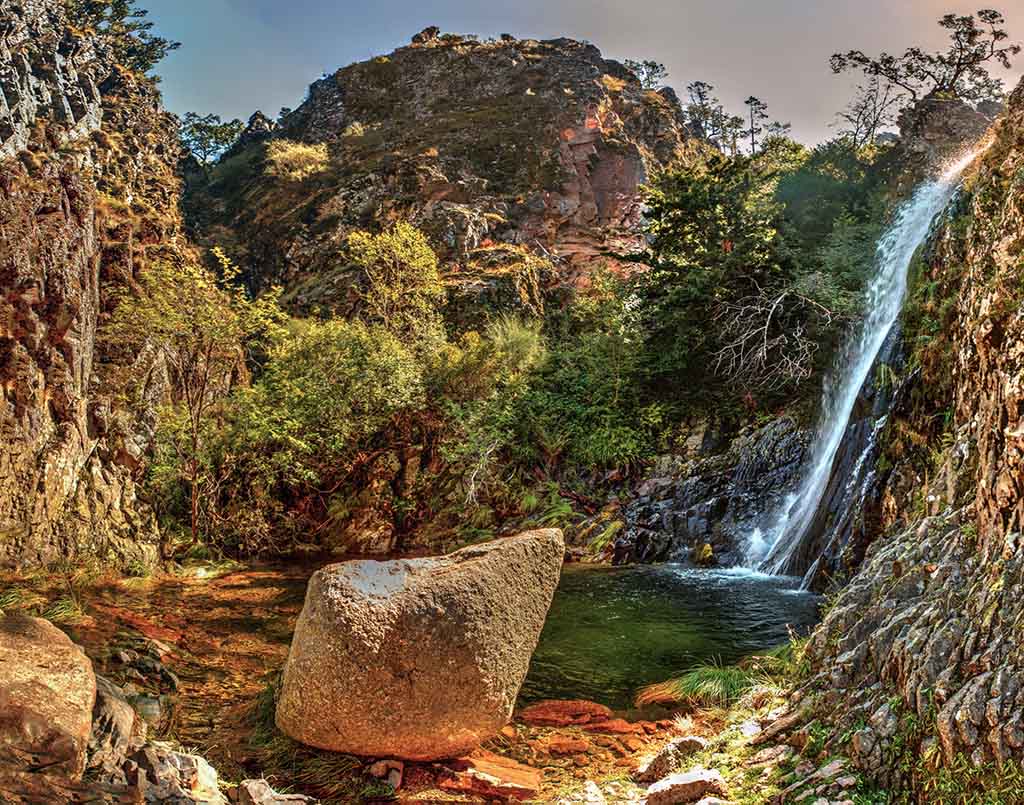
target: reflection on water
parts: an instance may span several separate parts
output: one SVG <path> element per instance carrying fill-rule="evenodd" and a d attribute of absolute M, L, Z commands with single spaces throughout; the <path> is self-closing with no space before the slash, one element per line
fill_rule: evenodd
<path fill-rule="evenodd" d="M 817 621 L 818 597 L 798 591 L 799 579 L 771 576 L 743 569 L 705 571 L 667 565 L 655 567 L 566 567 L 520 697 L 522 702 L 546 698 L 586 698 L 614 707 L 628 707 L 638 687 L 675 676 L 711 658 L 730 664 L 752 653 L 782 644 L 788 640 L 788 626 L 803 634 Z"/>

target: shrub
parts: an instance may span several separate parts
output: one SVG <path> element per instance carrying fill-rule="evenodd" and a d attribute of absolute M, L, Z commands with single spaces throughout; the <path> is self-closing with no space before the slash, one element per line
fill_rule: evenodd
<path fill-rule="evenodd" d="M 326 171 L 331 164 L 326 144 L 308 144 L 282 139 L 271 142 L 267 150 L 268 167 L 267 174 L 273 177 L 288 181 L 299 182 Z"/>

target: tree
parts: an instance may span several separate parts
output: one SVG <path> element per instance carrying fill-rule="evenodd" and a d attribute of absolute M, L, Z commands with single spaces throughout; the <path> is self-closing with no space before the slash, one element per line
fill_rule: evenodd
<path fill-rule="evenodd" d="M 689 99 L 687 111 L 691 125 L 697 135 L 709 141 L 713 141 L 717 133 L 716 128 L 716 111 L 722 106 L 713 94 L 714 86 L 702 81 L 695 81 L 686 86 Z"/>
<path fill-rule="evenodd" d="M 1001 99 L 1004 93 L 1002 80 L 992 77 L 986 69 L 987 64 L 994 62 L 1009 70 L 1013 57 L 1021 52 L 1020 44 L 1004 44 L 1010 35 L 1001 27 L 1005 21 L 1001 13 L 990 9 L 977 11 L 977 16 L 948 14 L 940 19 L 939 25 L 950 32 L 951 45 L 946 52 L 928 53 L 918 47 L 908 48 L 900 57 L 883 52 L 878 57 L 871 57 L 858 50 L 834 54 L 830 62 L 833 72 L 838 74 L 851 70 L 859 70 L 869 77 L 880 79 L 905 92 L 913 103 L 932 93 L 954 96 L 969 102 Z"/>
<path fill-rule="evenodd" d="M 135 0 L 65 0 L 69 18 L 75 25 L 93 31 L 109 43 L 118 62 L 123 66 L 140 73 L 148 72 L 170 52 L 180 47 L 179 43 L 151 34 L 154 24 L 146 19 L 148 12 L 135 7 Z"/>
<path fill-rule="evenodd" d="M 245 127 L 241 120 L 236 119 L 228 122 L 222 122 L 220 116 L 215 114 L 200 115 L 190 111 L 183 117 L 180 135 L 183 144 L 206 170 L 236 141 Z"/>
<path fill-rule="evenodd" d="M 627 59 L 624 63 L 627 68 L 636 75 L 644 89 L 656 90 L 662 87 L 669 74 L 664 64 L 651 60 L 642 61 Z"/>
<path fill-rule="evenodd" d="M 849 137 L 855 149 L 874 143 L 881 130 L 895 123 L 906 96 L 892 84 L 881 80 L 878 76 L 871 76 L 867 82 L 858 86 L 855 96 L 843 111 L 837 115 L 840 136 Z"/>
<path fill-rule="evenodd" d="M 243 344 L 256 336 L 274 330 L 281 320 L 276 291 L 258 300 L 250 300 L 237 281 L 238 270 L 221 250 L 213 250 L 222 272 L 219 278 L 198 263 L 158 263 L 144 270 L 137 290 L 121 293 L 111 318 L 103 332 L 103 339 L 115 349 L 140 353 L 147 350 L 166 366 L 171 382 L 171 401 L 160 417 L 161 446 L 173 455 L 173 470 L 190 487 L 189 511 L 192 545 L 199 540 L 200 498 L 207 479 L 205 452 L 212 426 L 211 415 L 217 402 L 229 392 L 233 377 L 244 364 Z M 129 369 L 124 381 L 126 387 L 143 379 L 132 376 L 135 369 L 150 371 L 148 366 Z"/>
<path fill-rule="evenodd" d="M 348 258 L 361 270 L 362 278 L 360 293 L 361 315 L 368 323 L 381 325 L 405 342 L 428 348 L 440 331 L 441 325 L 438 309 L 446 294 L 440 276 L 437 257 L 423 233 L 408 223 L 400 222 L 378 234 L 361 231 L 350 234 L 347 244 Z"/>
<path fill-rule="evenodd" d="M 745 132 L 750 144 L 750 154 L 756 154 L 757 150 L 758 137 L 764 132 L 764 126 L 768 119 L 767 108 L 767 104 L 754 96 L 750 96 L 744 103 L 748 108 L 749 125 Z"/>

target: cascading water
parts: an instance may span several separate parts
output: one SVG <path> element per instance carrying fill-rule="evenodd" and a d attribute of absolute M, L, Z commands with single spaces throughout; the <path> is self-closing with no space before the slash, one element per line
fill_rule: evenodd
<path fill-rule="evenodd" d="M 858 397 L 900 313 L 906 289 L 908 269 L 915 253 L 930 231 L 934 219 L 949 203 L 959 183 L 961 173 L 977 154 L 971 152 L 951 166 L 940 176 L 921 185 L 910 200 L 899 209 L 893 222 L 879 243 L 874 274 L 868 285 L 865 317 L 848 341 L 835 371 L 825 382 L 821 415 L 814 442 L 798 486 L 766 520 L 766 527 L 753 534 L 748 545 L 747 566 L 776 575 L 791 575 L 805 571 L 798 560 L 801 548 L 818 519 L 818 511 L 833 473 L 834 464 Z M 852 473 L 848 483 L 860 484 L 859 473 Z"/>

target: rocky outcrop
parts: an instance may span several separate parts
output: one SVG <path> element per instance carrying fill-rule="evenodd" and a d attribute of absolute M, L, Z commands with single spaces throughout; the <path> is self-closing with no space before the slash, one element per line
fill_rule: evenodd
<path fill-rule="evenodd" d="M 468 548 L 442 558 L 384 562 L 360 561 L 328 566 L 313 575 L 295 632 L 277 707 L 276 725 L 295 740 L 321 748 L 368 756 L 426 760 L 458 756 L 471 750 L 507 723 L 558 582 L 565 547 L 560 531 L 547 529 Z"/>
<path fill-rule="evenodd" d="M 924 262 L 925 280 L 949 296 L 940 328 L 915 355 L 927 380 L 916 388 L 916 406 L 897 423 L 893 433 L 933 434 L 925 463 L 915 464 L 911 453 L 894 469 L 886 503 L 908 524 L 872 547 L 865 566 L 840 596 L 811 641 L 810 656 L 819 674 L 805 689 L 808 712 L 835 728 L 829 749 L 846 751 L 855 763 L 894 788 L 914 788 L 928 771 L 968 759 L 970 766 L 1024 760 L 1024 660 L 1021 624 L 1024 620 L 1024 483 L 1024 285 L 1024 191 L 1018 178 L 1024 170 L 1024 83 L 1012 95 L 1007 116 L 997 127 L 994 141 L 976 165 L 964 196 Z M 937 410 L 954 412 L 944 432 L 929 431 Z M 899 766 L 900 756 L 926 759 L 926 765 Z"/>
<path fill-rule="evenodd" d="M 18 616 L 0 617 L 0 766 L 43 769 L 72 781 L 80 779 L 86 765 L 86 753 L 91 730 L 93 708 L 96 697 L 96 683 L 90 659 L 63 632 L 45 620 Z"/>
<path fill-rule="evenodd" d="M 745 429 L 723 447 L 722 439 L 704 425 L 694 430 L 690 454 L 660 460 L 625 509 L 626 528 L 615 544 L 614 556 L 616 563 L 634 562 L 683 561 L 707 564 L 705 545 L 710 547 L 711 564 L 736 565 L 743 559 L 750 538 L 762 519 L 796 483 L 810 435 L 786 417 L 758 429 Z"/>
<path fill-rule="evenodd" d="M 121 565 L 151 563 L 156 554 L 152 517 L 137 499 L 134 480 L 149 439 L 146 418 L 117 404 L 107 378 L 111 364 L 146 356 L 111 356 L 97 340 L 98 328 L 112 302 L 112 290 L 130 281 L 146 262 L 175 249 L 178 183 L 173 172 L 178 153 L 172 120 L 160 110 L 158 95 L 149 82 L 119 69 L 99 39 L 71 29 L 60 0 L 17 3 L 0 0 L 0 17 L 6 25 L 0 43 L 0 395 L 0 565 L 34 565 L 90 554 Z M 141 411 L 159 397 L 160 371 L 153 371 L 151 387 L 136 402 Z"/>
<path fill-rule="evenodd" d="M 464 284 L 500 280 L 492 247 L 522 247 L 557 264 L 559 282 L 584 281 L 600 262 L 642 249 L 640 186 L 659 168 L 684 157 L 691 147 L 681 107 L 672 93 L 644 91 L 636 77 L 618 62 L 604 59 L 595 46 L 566 39 L 478 41 L 470 37 L 445 35 L 428 38 L 387 55 L 347 67 L 311 85 L 307 101 L 285 117 L 270 136 L 329 146 L 331 169 L 304 183 L 271 182 L 264 174 L 266 126 L 246 132 L 254 146 L 223 162 L 201 194 L 199 229 L 211 240 L 228 241 L 232 252 L 257 282 L 282 284 L 294 305 L 345 311 L 351 303 L 339 250 L 348 231 L 404 217 L 425 230 L 443 253 L 454 294 L 464 293 Z"/>

